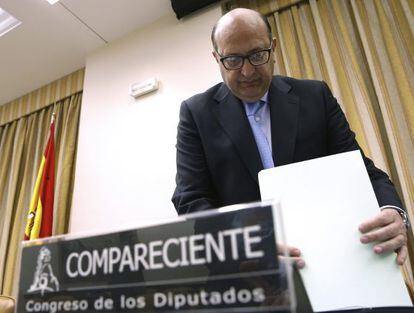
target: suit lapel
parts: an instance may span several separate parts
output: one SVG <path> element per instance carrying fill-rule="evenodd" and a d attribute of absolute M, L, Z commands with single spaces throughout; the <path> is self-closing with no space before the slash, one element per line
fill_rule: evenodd
<path fill-rule="evenodd" d="M 249 123 L 243 106 L 242 102 L 233 95 L 225 84 L 222 85 L 214 97 L 217 102 L 212 107 L 212 111 L 223 129 L 229 137 L 236 148 L 240 157 L 244 163 L 254 180 L 258 183 L 258 172 L 263 169 L 258 149 Z"/>
<path fill-rule="evenodd" d="M 276 166 L 284 165 L 293 162 L 293 158 L 296 138 L 299 109 L 299 99 L 297 96 L 288 93 L 291 88 L 288 84 L 283 81 L 278 77 L 275 77 L 272 81 L 269 91 L 268 100 L 270 105 L 272 144 L 272 148 L 273 158 Z"/>

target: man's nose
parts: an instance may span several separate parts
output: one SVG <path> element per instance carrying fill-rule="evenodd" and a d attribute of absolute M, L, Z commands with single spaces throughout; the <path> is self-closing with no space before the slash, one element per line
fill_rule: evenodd
<path fill-rule="evenodd" d="M 244 62 L 243 67 L 242 65 L 241 71 L 242 75 L 246 77 L 250 77 L 255 71 L 255 67 L 252 65 L 251 64 L 248 59 L 245 59 Z"/>

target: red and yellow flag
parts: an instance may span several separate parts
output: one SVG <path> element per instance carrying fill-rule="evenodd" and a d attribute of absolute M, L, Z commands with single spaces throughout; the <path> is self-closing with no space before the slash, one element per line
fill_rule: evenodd
<path fill-rule="evenodd" d="M 30 204 L 24 236 L 24 240 L 34 239 L 52 236 L 53 218 L 54 186 L 55 157 L 54 144 L 54 117 L 52 117 L 49 136 L 45 152 L 42 158 Z"/>

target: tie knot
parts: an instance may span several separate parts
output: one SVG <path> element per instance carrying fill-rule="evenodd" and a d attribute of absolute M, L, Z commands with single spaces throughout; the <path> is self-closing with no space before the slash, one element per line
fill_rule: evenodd
<path fill-rule="evenodd" d="M 251 103 L 247 103 L 247 115 L 255 115 L 261 108 L 264 104 L 264 101 L 260 100 L 259 101 Z"/>

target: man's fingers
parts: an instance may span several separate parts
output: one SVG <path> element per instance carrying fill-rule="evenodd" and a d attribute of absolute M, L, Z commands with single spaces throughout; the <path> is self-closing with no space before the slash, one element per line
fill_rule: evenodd
<path fill-rule="evenodd" d="M 395 237 L 399 235 L 405 235 L 405 227 L 403 223 L 399 223 L 395 222 L 383 227 L 367 233 L 366 233 L 360 237 L 362 238 L 360 239 L 362 243 L 368 243 L 376 241 L 386 241 Z"/>
<path fill-rule="evenodd" d="M 400 234 L 389 240 L 383 242 L 375 246 L 374 247 L 374 252 L 378 254 L 386 253 L 387 252 L 396 251 L 401 248 L 406 246 L 407 239 L 405 235 L 401 234 Z"/>
<path fill-rule="evenodd" d="M 388 209 L 381 211 L 381 213 L 377 215 L 373 218 L 366 221 L 359 226 L 359 229 L 361 233 L 365 233 L 375 229 L 376 228 L 385 226 L 395 221 L 396 217 L 400 218 L 399 217 L 399 215 L 397 211 L 392 209 Z"/>
<path fill-rule="evenodd" d="M 398 265 L 403 265 L 403 264 L 407 258 L 408 252 L 407 246 L 402 246 L 401 248 L 397 250 L 397 258 L 396 260 Z"/>
<path fill-rule="evenodd" d="M 296 258 L 291 258 L 294 260 L 294 264 L 296 265 L 298 269 L 300 269 L 304 268 L 306 264 L 304 260 L 300 258 L 294 257 Z"/>
<path fill-rule="evenodd" d="M 292 246 L 280 244 L 277 244 L 278 255 L 279 254 L 281 254 L 282 255 L 286 253 L 288 256 L 293 257 L 300 257 L 301 253 L 301 251 L 297 248 Z"/>
<path fill-rule="evenodd" d="M 402 265 L 407 258 L 408 252 L 406 244 L 407 242 L 407 235 L 405 226 L 401 217 L 397 211 L 393 209 L 384 209 L 372 219 L 366 221 L 359 226 L 359 229 L 362 234 L 360 241 L 363 243 L 368 243 L 377 242 L 373 249 L 376 254 L 381 254 L 394 251 L 397 253 L 396 264 Z"/>
<path fill-rule="evenodd" d="M 280 260 L 284 260 L 288 261 L 292 263 L 299 269 L 301 269 L 305 267 L 305 263 L 303 259 L 299 256 L 301 256 L 301 251 L 297 248 L 292 246 L 281 244 L 277 244 L 277 248 Z"/>
<path fill-rule="evenodd" d="M 304 260 L 299 257 L 289 257 L 279 256 L 280 260 L 286 260 L 290 262 L 299 269 L 300 269 L 304 268 L 306 264 Z"/>
<path fill-rule="evenodd" d="M 291 246 L 288 252 L 288 255 L 291 257 L 299 257 L 301 256 L 301 252 L 298 248 L 292 247 Z"/>

